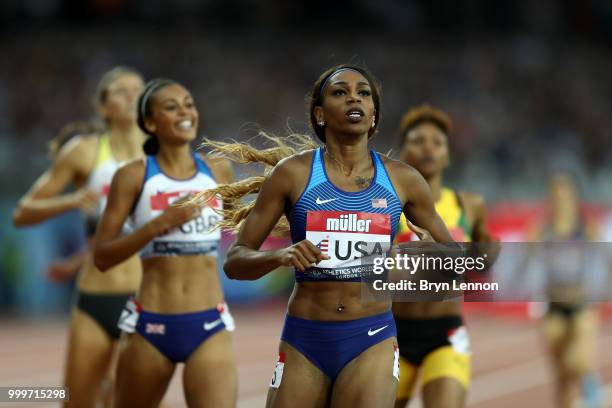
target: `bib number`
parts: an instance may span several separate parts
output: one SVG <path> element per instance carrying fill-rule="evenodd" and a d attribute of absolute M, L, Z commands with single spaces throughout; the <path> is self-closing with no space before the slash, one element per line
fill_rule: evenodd
<path fill-rule="evenodd" d="M 217 309 L 220 313 L 220 317 L 225 326 L 226 330 L 232 332 L 235 330 L 235 322 L 232 315 L 231 314 L 227 305 L 225 302 L 218 304 Z"/>
<path fill-rule="evenodd" d="M 282 380 L 285 362 L 285 354 L 286 353 L 282 352 L 279 355 L 279 359 L 277 363 L 276 364 L 274 372 L 269 386 L 272 388 L 277 389 L 280 387 Z"/>
<path fill-rule="evenodd" d="M 449 335 L 448 339 L 452 347 L 457 353 L 464 354 L 470 354 L 470 344 L 469 337 L 466 326 L 461 326 L 455 330 Z"/>
<path fill-rule="evenodd" d="M 125 332 L 130 333 L 135 333 L 136 327 L 139 317 L 139 308 L 137 303 L 135 299 L 131 298 L 127 302 L 123 309 L 119 318 L 118 324 L 118 328 Z"/>
<path fill-rule="evenodd" d="M 394 345 L 394 352 L 393 373 L 393 377 L 397 380 L 399 381 L 400 371 L 400 362 L 399 347 L 396 345 Z"/>

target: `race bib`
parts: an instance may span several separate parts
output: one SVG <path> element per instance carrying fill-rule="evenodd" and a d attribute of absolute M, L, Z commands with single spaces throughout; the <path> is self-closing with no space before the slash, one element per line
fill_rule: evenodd
<path fill-rule="evenodd" d="M 399 382 L 400 370 L 400 361 L 399 348 L 398 346 L 394 344 L 394 356 L 393 371 L 393 375 Z"/>
<path fill-rule="evenodd" d="M 452 347 L 457 353 L 466 354 L 470 354 L 470 344 L 468 332 L 466 326 L 462 326 L 458 328 L 450 331 L 448 339 Z"/>
<path fill-rule="evenodd" d="M 220 315 L 220 317 L 225 326 L 226 330 L 231 332 L 235 330 L 235 322 L 229 310 L 228 306 L 224 301 L 217 306 L 217 310 L 219 311 Z"/>
<path fill-rule="evenodd" d="M 278 361 L 276 364 L 274 372 L 269 386 L 272 388 L 278 389 L 281 385 L 284 368 L 285 358 L 285 354 L 284 352 L 280 352 Z"/>
<path fill-rule="evenodd" d="M 222 201 L 214 196 L 201 210 L 197 216 L 180 226 L 173 228 L 163 235 L 156 238 L 145 248 L 144 253 L 152 252 L 159 255 L 192 255 L 209 254 L 218 250 L 218 242 L 221 237 L 221 231 L 216 227 L 222 218 L 216 211 L 222 209 Z M 155 216 L 159 215 L 175 202 L 189 195 L 198 194 L 197 190 L 160 192 L 150 197 L 151 214 Z"/>
<path fill-rule="evenodd" d="M 212 231 L 221 219 L 221 216 L 214 211 L 223 209 L 222 201 L 216 197 L 212 197 L 202 209 L 198 216 L 184 224 L 169 231 L 166 236 L 174 236 L 180 239 L 184 236 L 207 234 L 220 235 L 219 231 Z M 155 215 L 159 215 L 170 206 L 177 201 L 189 195 L 195 195 L 201 191 L 196 190 L 182 191 L 160 192 L 150 197 L 151 212 Z"/>
<path fill-rule="evenodd" d="M 308 211 L 307 215 L 306 238 L 331 258 L 318 263 L 315 267 L 308 269 L 308 273 L 313 279 L 329 277 L 339 280 L 361 278 L 371 275 L 375 257 L 384 256 L 390 247 L 391 227 L 390 215 L 385 214 L 358 212 Z"/>
<path fill-rule="evenodd" d="M 126 303 L 123 309 L 119 318 L 118 324 L 118 328 L 125 332 L 130 333 L 134 333 L 137 325 L 141 308 L 139 304 L 135 298 L 130 298 Z"/>

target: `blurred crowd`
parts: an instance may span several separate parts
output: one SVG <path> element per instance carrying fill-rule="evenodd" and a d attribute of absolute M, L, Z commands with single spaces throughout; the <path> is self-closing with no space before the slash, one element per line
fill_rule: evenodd
<path fill-rule="evenodd" d="M 0 187 L 4 195 L 19 195 L 47 164 L 45 144 L 66 122 L 96 117 L 91 97 L 100 74 L 114 65 L 125 64 L 142 71 L 146 77 L 168 76 L 185 83 L 193 92 L 202 116 L 200 134 L 215 138 L 248 139 L 259 126 L 277 133 L 308 131 L 305 97 L 318 74 L 333 63 L 356 62 L 369 67 L 382 84 L 383 100 L 382 122 L 373 145 L 383 152 L 397 147 L 397 126 L 403 112 L 417 104 L 430 103 L 445 110 L 454 118 L 455 130 L 451 137 L 452 165 L 447 177 L 452 184 L 484 193 L 489 200 L 541 196 L 548 173 L 560 169 L 576 172 L 588 200 L 611 200 L 612 152 L 607 143 L 612 131 L 612 55 L 609 50 L 605 2 L 586 1 L 594 9 L 572 14 L 571 2 L 496 2 L 472 2 L 471 8 L 459 7 L 455 2 L 439 1 L 437 8 L 423 1 L 382 1 L 377 6 L 344 2 L 331 6 L 317 0 L 308 7 L 293 4 L 267 14 L 250 0 L 230 1 L 222 8 L 209 2 L 177 1 L 166 9 L 153 1 L 147 9 L 138 1 L 103 1 L 77 2 L 49 0 L 46 8 L 28 10 L 26 6 L 37 2 L 7 2 L 1 7 L 14 13 L 0 44 L 4 61 L 0 66 Z M 66 17 L 61 10 L 74 2 L 82 5 Z M 313 12 L 320 5 L 322 17 Z M 43 13 L 36 19 L 27 13 Z"/>

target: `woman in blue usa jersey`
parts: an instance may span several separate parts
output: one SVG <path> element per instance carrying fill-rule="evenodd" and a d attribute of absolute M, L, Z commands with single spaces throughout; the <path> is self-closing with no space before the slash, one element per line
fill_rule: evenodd
<path fill-rule="evenodd" d="M 416 224 L 426 229 L 438 241 L 452 242 L 451 237 L 435 211 L 430 191 L 424 179 L 411 167 L 383 156 L 369 149 L 368 140 L 375 132 L 380 119 L 380 95 L 377 83 L 365 69 L 349 65 L 341 65 L 325 71 L 315 83 L 310 96 L 309 111 L 311 127 L 325 146 L 301 152 L 279 161 L 265 179 L 254 180 L 255 186 L 245 181 L 235 186 L 259 193 L 253 206 L 235 213 L 231 220 L 234 224 L 243 221 L 235 242 L 229 251 L 224 267 L 226 274 L 233 279 L 254 280 L 281 266 L 295 267 L 296 283 L 289 304 L 279 350 L 279 356 L 268 394 L 267 407 L 393 407 L 399 369 L 395 326 L 389 301 L 361 301 L 361 279 L 371 273 L 372 266 L 362 260 L 365 255 L 382 252 L 390 245 L 402 211 Z M 283 215 L 287 217 L 293 246 L 279 250 L 259 251 L 261 245 Z M 271 157 L 279 150 L 269 149 L 258 153 L 251 147 L 242 144 L 243 154 L 235 155 L 241 160 L 273 164 L 280 159 Z M 217 145 L 218 149 L 231 155 L 241 148 L 235 144 Z"/>
<path fill-rule="evenodd" d="M 179 204 L 192 194 L 215 187 L 218 182 L 229 183 L 233 176 L 228 161 L 201 156 L 191 151 L 190 142 L 195 139 L 199 121 L 199 115 L 193 97 L 187 89 L 172 80 L 158 79 L 148 83 L 138 101 L 138 124 L 149 137 L 143 147 L 148 158 L 131 162 L 119 169 L 113 178 L 107 205 L 96 234 L 94 261 L 97 267 L 103 271 L 139 252 L 142 260 L 143 277 L 137 301 L 133 301 L 120 319 L 120 327 L 129 334 L 120 354 L 117 376 L 116 407 L 158 407 L 178 363 L 184 363 L 183 382 L 187 404 L 191 407 L 234 407 L 236 398 L 236 372 L 229 331 L 233 330 L 233 322 L 223 301 L 223 294 L 217 271 L 216 255 L 221 232 L 212 229 L 220 219 L 214 209 L 220 209 L 222 203 L 214 198 L 204 208 Z M 134 231 L 122 235 L 122 226 L 129 217 Z"/>

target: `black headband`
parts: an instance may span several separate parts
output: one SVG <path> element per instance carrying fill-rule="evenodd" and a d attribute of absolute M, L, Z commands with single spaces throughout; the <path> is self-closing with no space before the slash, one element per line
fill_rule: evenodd
<path fill-rule="evenodd" d="M 145 91 L 142 96 L 141 101 L 139 108 L 140 113 L 143 118 L 146 117 L 146 108 L 147 102 L 152 93 L 158 88 L 157 84 L 155 84 Z"/>
<path fill-rule="evenodd" d="M 142 118 L 146 117 L 146 108 L 148 100 L 152 94 L 161 88 L 175 83 L 174 81 L 167 79 L 153 79 L 145 90 L 140 100 L 140 104 L 138 108 L 140 114 Z"/>
<path fill-rule="evenodd" d="M 360 74 L 363 75 L 363 73 L 358 70 L 358 69 L 350 67 L 342 67 L 335 70 L 331 73 L 327 77 L 321 86 L 319 93 L 319 98 L 322 99 L 323 97 L 323 93 L 328 83 L 331 78 L 332 77 L 338 73 L 349 70 L 351 70 Z"/>

